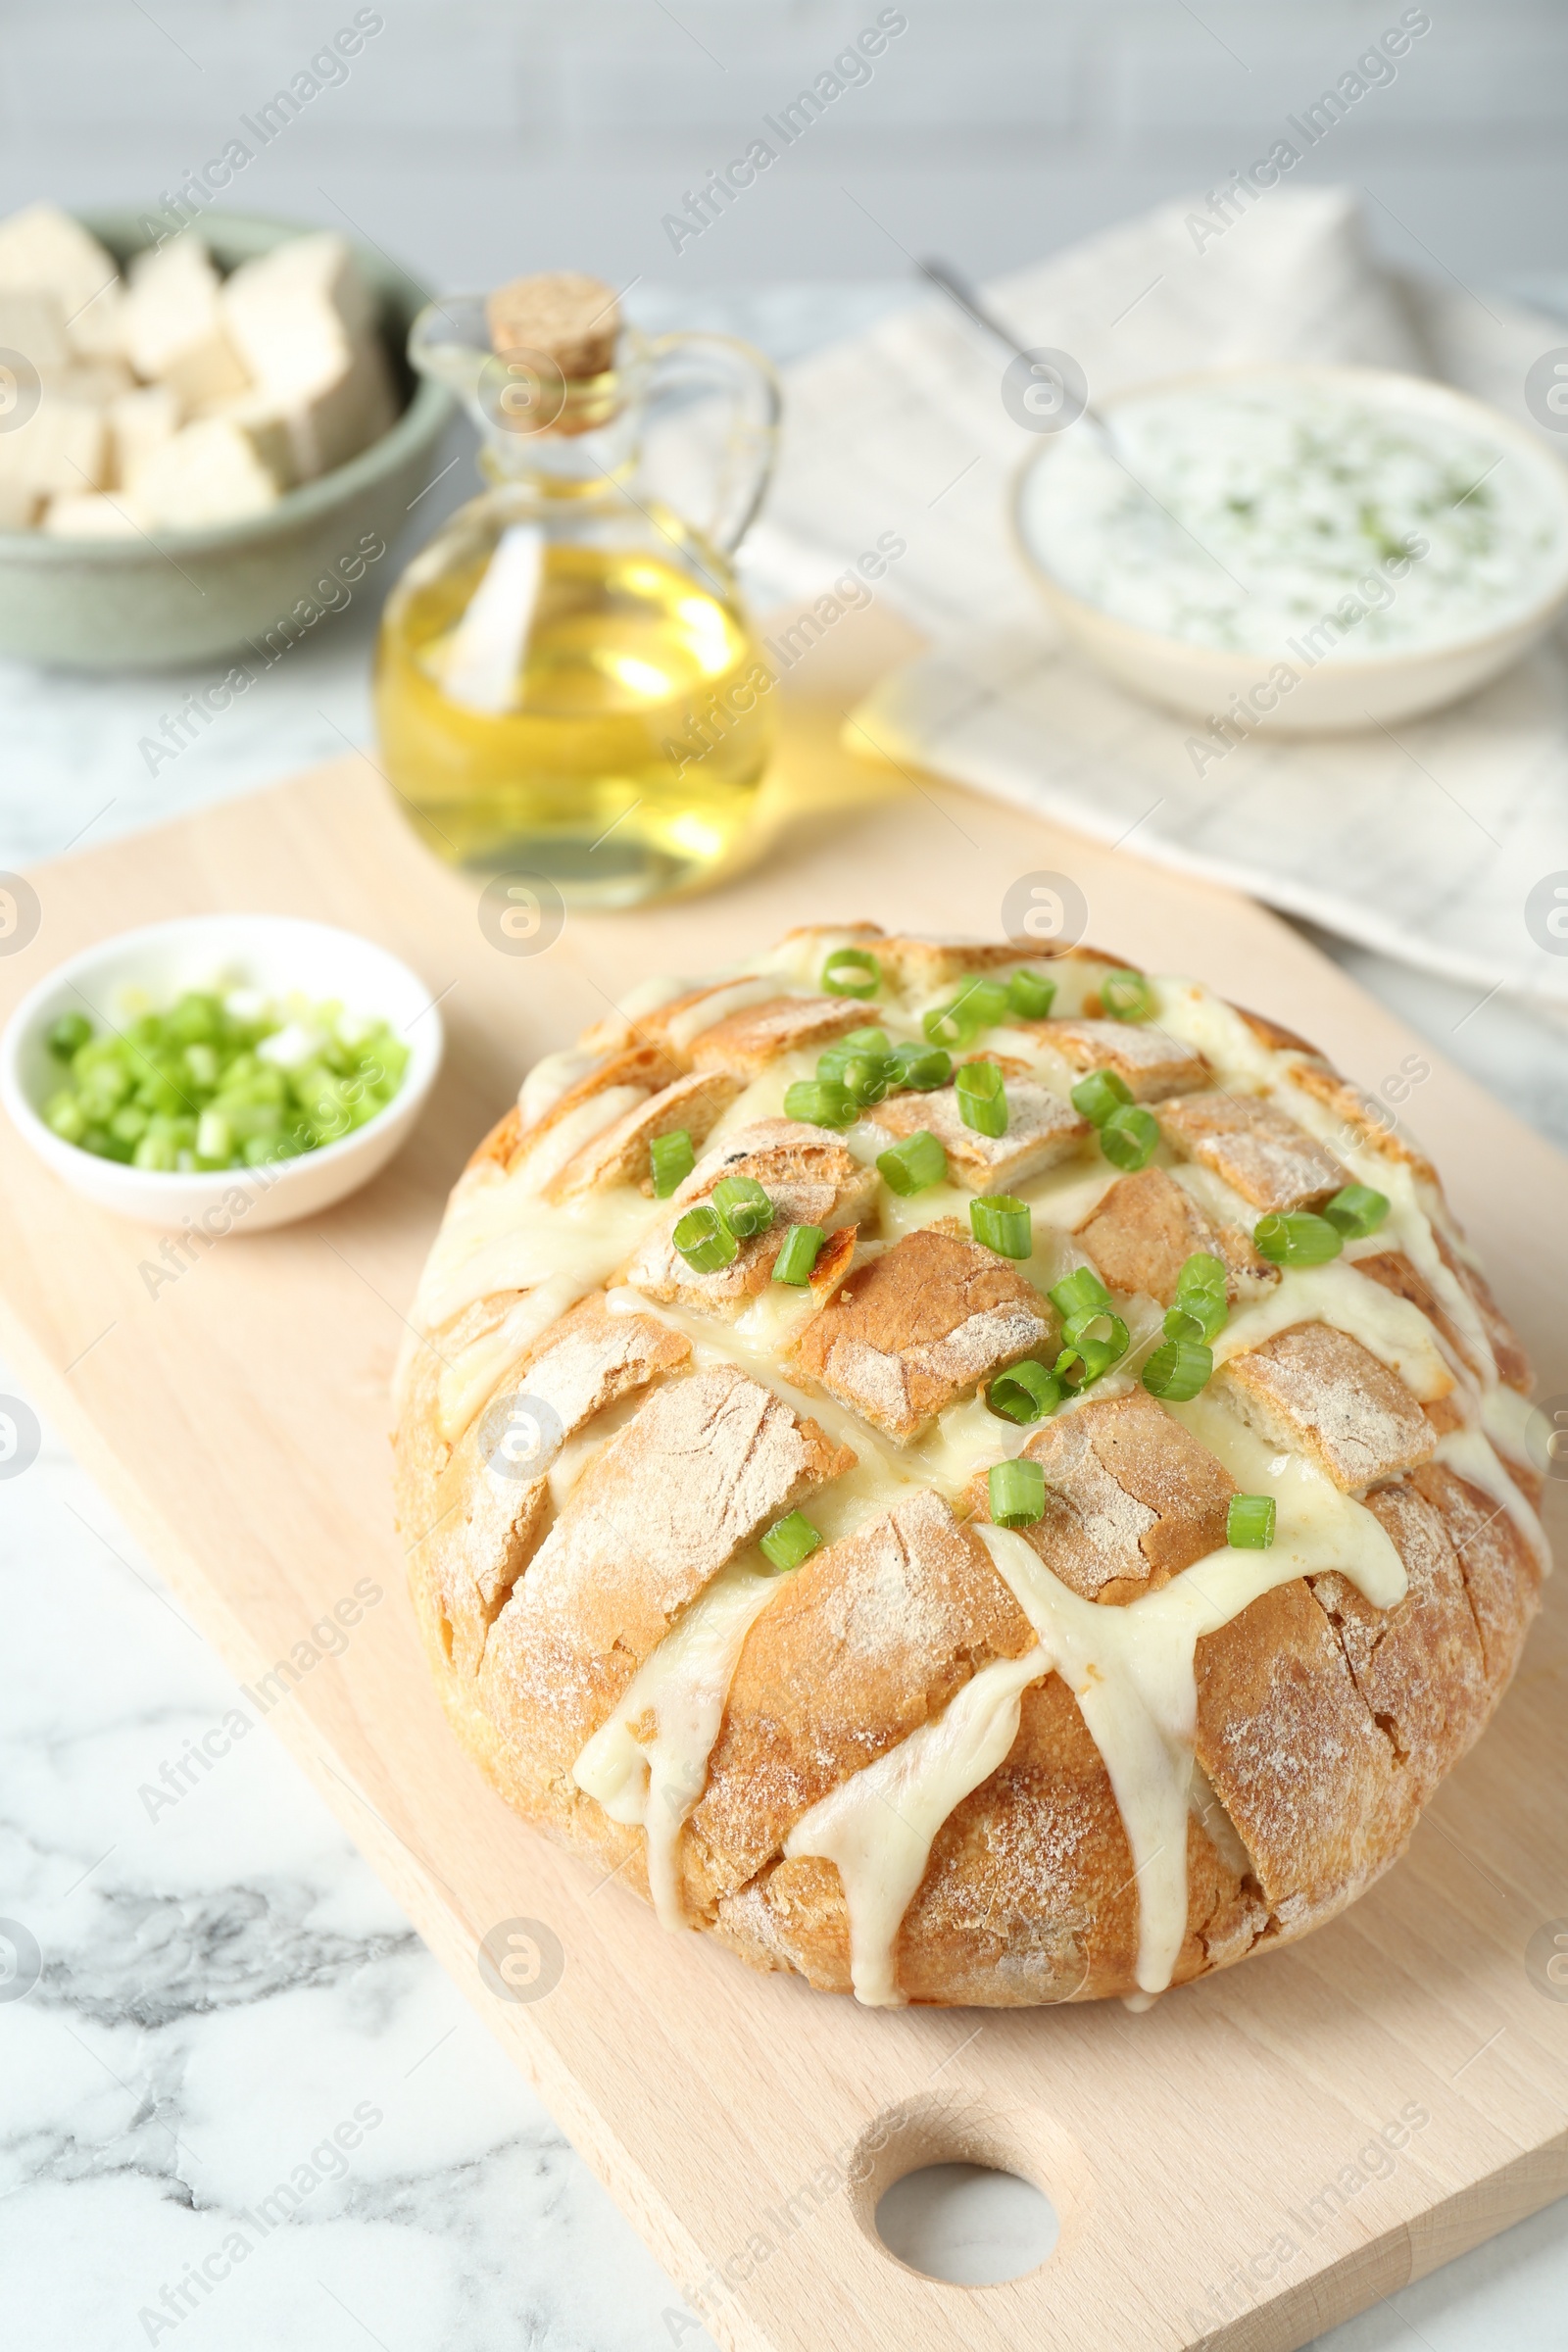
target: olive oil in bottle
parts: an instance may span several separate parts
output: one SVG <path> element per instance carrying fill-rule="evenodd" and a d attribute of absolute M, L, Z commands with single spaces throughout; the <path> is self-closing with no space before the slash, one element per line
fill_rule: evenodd
<path fill-rule="evenodd" d="M 758 505 L 771 453 L 776 395 L 765 362 L 723 337 L 667 337 L 653 345 L 615 325 L 612 296 L 592 279 L 522 279 L 489 299 L 484 326 L 499 348 L 483 350 L 473 303 L 433 304 L 416 324 L 410 347 L 416 365 L 464 390 L 486 434 L 480 462 L 493 486 L 460 512 L 408 569 L 387 605 L 376 661 L 375 703 L 384 771 L 420 837 L 443 858 L 469 869 L 542 874 L 572 904 L 622 906 L 698 883 L 735 859 L 746 839 L 777 724 L 771 683 L 722 548 L 733 547 Z M 712 344 L 737 398 L 762 410 L 743 451 L 749 475 L 706 535 L 634 478 L 649 382 L 667 360 L 708 362 Z"/>
<path fill-rule="evenodd" d="M 525 564 L 535 576 L 528 630 L 486 636 L 479 562 L 404 581 L 387 615 L 377 667 L 376 706 L 385 769 L 422 837 L 439 855 L 469 868 L 528 867 L 548 876 L 568 899 L 623 904 L 700 880 L 732 858 L 748 827 L 775 729 L 769 678 L 738 602 L 652 550 L 537 543 L 527 522 L 504 531 L 489 565 Z"/>

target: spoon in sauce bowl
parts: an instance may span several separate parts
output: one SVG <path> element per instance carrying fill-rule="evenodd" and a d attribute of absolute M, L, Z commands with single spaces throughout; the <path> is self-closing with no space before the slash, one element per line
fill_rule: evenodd
<path fill-rule="evenodd" d="M 956 304 L 969 318 L 1016 358 L 1037 368 L 1040 356 L 1021 344 L 1008 327 L 986 307 L 974 286 L 949 265 L 929 257 L 915 265 L 919 272 Z M 1170 537 L 1185 529 L 1132 469 L 1110 420 L 1089 399 L 1086 385 L 1082 410 L 1061 431 L 1075 423 L 1087 429 L 1087 437 L 1126 477 L 1143 509 L 1162 515 Z"/>
<path fill-rule="evenodd" d="M 965 315 L 1016 358 L 1032 364 L 1038 355 L 1022 345 L 1007 326 L 984 305 L 973 285 L 948 265 L 930 257 L 916 264 L 917 270 L 957 306 Z M 1107 454 L 1122 462 L 1114 431 L 1108 419 L 1089 401 L 1087 394 L 1077 422 L 1083 423 Z"/>

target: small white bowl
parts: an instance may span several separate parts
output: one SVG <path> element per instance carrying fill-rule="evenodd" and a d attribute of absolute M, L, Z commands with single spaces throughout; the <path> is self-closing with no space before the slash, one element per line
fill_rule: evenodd
<path fill-rule="evenodd" d="M 27 994 L 0 1035 L 0 1102 L 32 1150 L 71 1186 L 103 1209 L 171 1231 L 197 1224 L 214 1237 L 233 1230 L 254 1233 L 310 1215 L 339 1200 L 377 1174 L 411 1134 L 440 1067 L 445 1043 L 441 1017 L 422 979 L 390 954 L 355 933 L 300 918 L 265 915 L 211 915 L 176 919 L 117 935 L 62 963 Z M 163 1006 L 187 989 L 209 989 L 220 980 L 278 997 L 299 993 L 385 1020 L 411 1049 L 402 1084 L 392 1101 L 362 1127 L 329 1145 L 265 1168 L 182 1173 L 139 1169 L 81 1150 L 57 1136 L 40 1115 L 41 1102 L 60 1086 L 60 1069 L 44 1042 L 54 1021 L 69 1010 L 88 1013 L 98 1025 L 120 1024 L 120 993 L 129 985 Z"/>
<path fill-rule="evenodd" d="M 1298 672 L 1296 685 L 1253 721 L 1264 737 L 1358 730 L 1429 712 L 1476 690 L 1513 664 L 1545 633 L 1568 601 L 1568 564 L 1529 609 L 1499 627 L 1374 658 L 1324 659 L 1304 670 L 1283 643 L 1276 652 L 1236 652 L 1208 647 L 1129 622 L 1081 598 L 1055 578 L 1031 507 L 1031 486 L 1054 454 L 1054 440 L 1030 454 L 1015 476 L 1011 506 L 1014 536 L 1022 560 L 1068 638 L 1113 679 L 1145 699 L 1203 720 L 1224 715 L 1235 697 L 1246 703 L 1276 662 L 1287 662 Z M 1568 470 L 1534 434 L 1493 408 L 1438 382 L 1385 370 L 1347 367 L 1281 364 L 1198 370 L 1134 387 L 1102 403 L 1102 413 L 1166 392 L 1275 381 L 1323 383 L 1351 392 L 1364 403 L 1435 414 L 1522 455 L 1540 476 L 1542 491 L 1568 517 Z"/>

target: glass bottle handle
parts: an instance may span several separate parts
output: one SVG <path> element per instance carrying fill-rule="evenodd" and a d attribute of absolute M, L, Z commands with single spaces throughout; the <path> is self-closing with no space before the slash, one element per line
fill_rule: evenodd
<path fill-rule="evenodd" d="M 729 423 L 714 470 L 712 505 L 708 517 L 690 517 L 710 542 L 726 556 L 733 552 L 754 520 L 767 489 L 776 458 L 782 398 L 777 372 L 765 356 L 744 340 L 717 332 L 681 331 L 651 338 L 648 346 L 656 397 L 672 388 L 678 377 L 707 377 L 729 404 Z"/>

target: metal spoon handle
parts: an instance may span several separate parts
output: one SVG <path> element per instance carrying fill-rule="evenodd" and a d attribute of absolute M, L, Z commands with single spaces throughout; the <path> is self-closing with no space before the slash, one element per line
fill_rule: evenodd
<path fill-rule="evenodd" d="M 929 257 L 916 263 L 917 270 L 960 309 L 968 318 L 1015 357 L 1029 360 L 1033 355 L 995 314 L 986 307 L 974 286 L 949 265 Z M 1115 437 L 1105 417 L 1090 403 L 1085 404 L 1079 421 L 1110 451 L 1115 452 Z"/>

